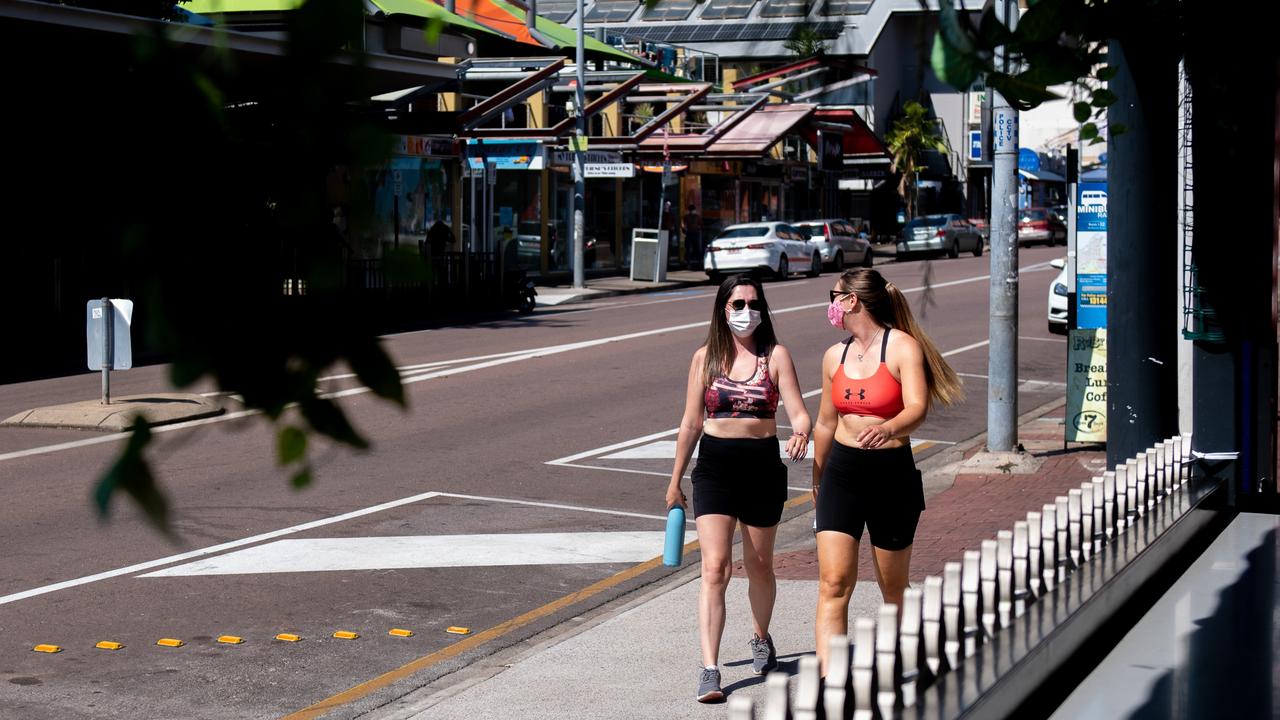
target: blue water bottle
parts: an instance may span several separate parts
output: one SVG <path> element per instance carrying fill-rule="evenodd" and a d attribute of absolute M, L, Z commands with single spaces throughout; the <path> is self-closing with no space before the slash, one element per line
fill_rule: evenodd
<path fill-rule="evenodd" d="M 666 567 L 678 567 L 681 563 L 684 544 L 685 520 L 685 512 L 683 506 L 677 504 L 670 508 L 667 519 L 664 554 L 663 562 Z"/>

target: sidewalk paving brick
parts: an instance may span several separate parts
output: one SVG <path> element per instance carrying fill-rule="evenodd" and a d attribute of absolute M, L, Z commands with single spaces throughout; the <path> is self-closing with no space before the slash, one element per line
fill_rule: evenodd
<path fill-rule="evenodd" d="M 1062 440 L 1064 411 L 1060 408 L 1038 419 L 1054 421 L 1025 423 L 1018 432 L 1025 450 L 1041 460 L 1037 472 L 1027 474 L 966 472 L 959 466 L 952 486 L 928 499 L 915 539 L 911 564 L 911 581 L 920 583 L 927 575 L 941 574 L 946 562 L 961 560 L 964 551 L 979 548 L 984 539 L 994 539 L 999 530 L 1009 529 L 1029 511 L 1036 510 L 1102 472 L 1106 451 L 1096 446 L 1072 446 L 1064 451 Z M 778 554 L 775 559 L 775 572 L 781 580 L 816 580 L 818 576 L 816 552 L 813 548 Z M 870 551 L 860 550 L 858 576 L 859 580 L 875 580 Z M 974 448 L 964 455 L 967 460 L 982 449 Z M 735 575 L 744 574 L 740 563 L 734 567 Z"/>

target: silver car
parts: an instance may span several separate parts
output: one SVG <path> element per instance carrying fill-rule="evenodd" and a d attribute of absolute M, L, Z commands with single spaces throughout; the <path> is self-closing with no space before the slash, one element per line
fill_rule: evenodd
<path fill-rule="evenodd" d="M 796 222 L 795 228 L 807 232 L 811 244 L 818 248 L 823 262 L 833 270 L 840 273 L 846 265 L 859 265 L 870 268 L 873 264 L 873 253 L 869 240 L 860 234 L 849 221 L 837 219 Z"/>
<path fill-rule="evenodd" d="M 940 254 L 945 253 L 952 258 L 958 257 L 961 252 L 971 252 L 975 257 L 982 255 L 984 248 L 983 236 L 978 228 L 958 214 L 941 214 L 917 217 L 908 222 L 902 231 L 896 247 L 896 255 L 899 260 L 916 253 Z"/>

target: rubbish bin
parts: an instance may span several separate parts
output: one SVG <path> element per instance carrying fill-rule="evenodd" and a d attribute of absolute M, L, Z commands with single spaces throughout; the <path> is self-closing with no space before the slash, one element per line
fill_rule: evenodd
<path fill-rule="evenodd" d="M 652 281 L 657 282 L 666 280 L 668 253 L 668 232 L 664 230 L 637 228 L 632 233 L 630 279 L 634 281 Z"/>

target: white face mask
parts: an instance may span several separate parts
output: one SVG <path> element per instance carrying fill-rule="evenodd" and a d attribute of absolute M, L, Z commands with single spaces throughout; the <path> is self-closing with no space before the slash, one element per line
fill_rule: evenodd
<path fill-rule="evenodd" d="M 762 320 L 760 311 L 745 308 L 742 310 L 730 310 L 728 320 L 728 324 L 732 333 L 739 338 L 750 336 L 760 324 Z"/>

